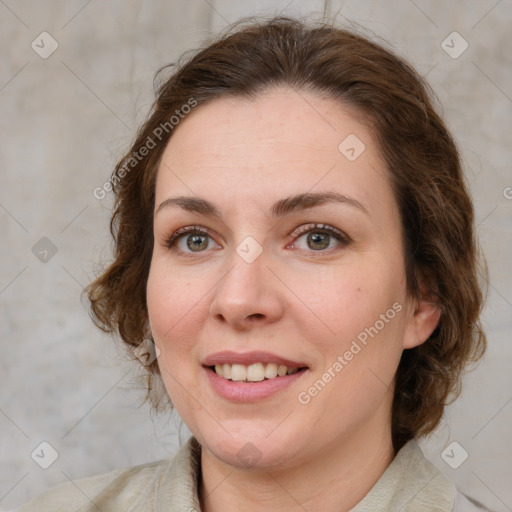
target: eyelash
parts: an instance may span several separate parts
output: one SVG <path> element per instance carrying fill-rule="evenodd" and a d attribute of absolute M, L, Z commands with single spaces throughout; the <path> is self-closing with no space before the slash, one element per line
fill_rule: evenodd
<path fill-rule="evenodd" d="M 350 245 L 351 239 L 345 234 L 339 230 L 329 225 L 318 223 L 311 223 L 300 226 L 293 231 L 290 236 L 294 238 L 294 243 L 299 238 L 309 233 L 320 233 L 325 234 L 333 238 L 340 243 L 336 246 L 328 249 L 315 251 L 311 249 L 307 250 L 297 249 L 302 253 L 306 252 L 310 255 L 318 254 L 319 255 L 331 253 L 334 250 Z"/>
<path fill-rule="evenodd" d="M 316 232 L 329 235 L 335 239 L 344 247 L 350 245 L 351 239 L 342 232 L 331 226 L 325 224 L 315 223 L 311 223 L 297 227 L 290 235 L 294 240 L 310 232 Z M 208 230 L 200 226 L 186 226 L 178 230 L 165 239 L 164 243 L 167 248 L 172 249 L 175 245 L 177 241 L 187 235 L 199 234 L 211 237 Z M 310 254 L 318 253 L 322 254 L 329 253 L 336 247 L 324 250 L 303 250 L 299 249 L 299 252 L 306 252 Z M 187 252 L 184 254 L 194 254 L 194 252 Z M 204 252 L 206 251 L 198 251 L 198 253 Z"/>
<path fill-rule="evenodd" d="M 187 226 L 179 229 L 175 232 L 165 239 L 165 246 L 171 249 L 177 240 L 181 238 L 186 235 L 197 234 L 210 236 L 208 231 L 200 226 Z"/>

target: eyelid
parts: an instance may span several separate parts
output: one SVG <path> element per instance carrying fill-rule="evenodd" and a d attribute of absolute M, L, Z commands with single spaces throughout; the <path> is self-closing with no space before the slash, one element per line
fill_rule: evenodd
<path fill-rule="evenodd" d="M 188 234 L 198 233 L 209 236 L 213 240 L 210 230 L 201 226 L 195 225 L 190 226 L 185 226 L 177 230 L 170 235 L 164 238 L 164 245 L 169 248 L 179 239 L 183 236 Z"/>
<path fill-rule="evenodd" d="M 307 223 L 309 224 L 304 224 L 296 228 L 290 235 L 294 240 L 304 234 L 316 230 L 320 231 L 324 231 L 331 235 L 333 235 L 340 241 L 348 245 L 352 242 L 352 239 L 342 231 L 332 226 L 327 224 L 317 223 Z"/>

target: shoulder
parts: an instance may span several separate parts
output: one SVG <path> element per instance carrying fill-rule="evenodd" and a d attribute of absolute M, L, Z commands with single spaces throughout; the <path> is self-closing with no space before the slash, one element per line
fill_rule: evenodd
<path fill-rule="evenodd" d="M 113 512 L 128 510 L 143 497 L 147 499 L 151 489 L 162 473 L 170 465 L 170 460 L 161 460 L 145 464 L 117 470 L 102 474 L 70 481 L 59 485 L 32 500 L 14 512 L 53 512 L 76 511 L 84 512 L 102 510 L 108 510 Z"/>
<path fill-rule="evenodd" d="M 194 436 L 181 446 L 175 456 L 167 459 L 122 469 L 118 469 L 104 474 L 70 481 L 56 487 L 38 497 L 14 512 L 96 512 L 100 511 L 117 512 L 157 512 L 179 510 L 200 509 L 197 493 L 201 448 Z"/>

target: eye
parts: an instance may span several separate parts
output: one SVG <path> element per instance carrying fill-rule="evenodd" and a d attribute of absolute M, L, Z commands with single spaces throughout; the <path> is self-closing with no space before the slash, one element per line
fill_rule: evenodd
<path fill-rule="evenodd" d="M 333 227 L 322 224 L 309 224 L 298 227 L 292 235 L 295 239 L 293 246 L 297 246 L 298 250 L 321 252 L 326 252 L 331 249 L 341 246 L 346 246 L 350 243 L 350 239 L 340 231 Z"/>
<path fill-rule="evenodd" d="M 213 241 L 207 230 L 199 226 L 188 226 L 178 230 L 165 240 L 165 244 L 169 249 L 174 248 L 183 253 L 197 253 L 206 251 L 207 249 L 211 249 L 213 245 L 217 245 Z"/>

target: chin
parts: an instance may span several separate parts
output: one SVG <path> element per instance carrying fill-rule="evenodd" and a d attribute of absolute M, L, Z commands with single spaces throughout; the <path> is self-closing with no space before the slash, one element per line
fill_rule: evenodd
<path fill-rule="evenodd" d="M 304 452 L 302 443 L 298 436 L 294 436 L 284 428 L 281 432 L 270 430 L 266 424 L 257 428 L 253 419 L 249 425 L 242 422 L 230 422 L 226 429 L 229 433 L 221 429 L 197 431 L 194 435 L 203 447 L 214 455 L 216 459 L 220 460 L 226 464 L 242 469 L 270 469 L 274 470 L 283 469 L 292 465 L 297 458 L 298 453 Z"/>
<path fill-rule="evenodd" d="M 248 469 L 263 470 L 261 469 L 274 470 L 283 469 L 292 464 L 293 457 L 290 453 L 291 446 L 282 445 L 278 446 L 274 443 L 263 443 L 258 440 L 251 440 L 248 437 L 245 442 L 218 444 L 208 445 L 208 449 L 213 453 L 215 457 L 225 463 L 240 469 Z"/>

